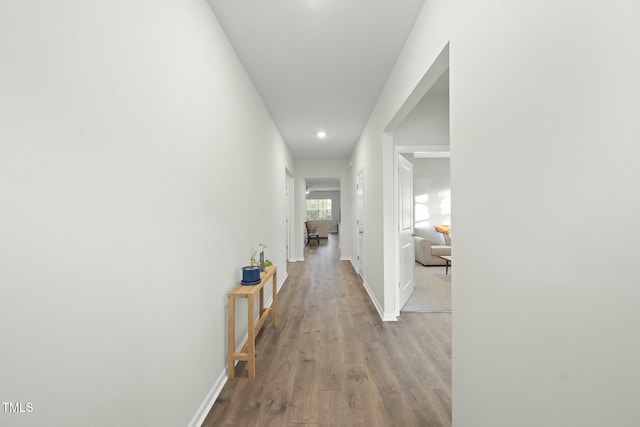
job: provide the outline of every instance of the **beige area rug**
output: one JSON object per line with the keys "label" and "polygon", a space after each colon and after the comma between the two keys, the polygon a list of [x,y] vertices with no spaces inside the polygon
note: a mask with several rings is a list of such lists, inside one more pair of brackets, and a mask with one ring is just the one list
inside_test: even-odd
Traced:
{"label": "beige area rug", "polygon": [[415,312],[432,313],[451,312],[451,267],[449,270],[449,275],[445,274],[445,266],[432,266],[426,267],[416,263],[415,270],[415,279],[416,283],[414,292],[401,310],[401,312]]}

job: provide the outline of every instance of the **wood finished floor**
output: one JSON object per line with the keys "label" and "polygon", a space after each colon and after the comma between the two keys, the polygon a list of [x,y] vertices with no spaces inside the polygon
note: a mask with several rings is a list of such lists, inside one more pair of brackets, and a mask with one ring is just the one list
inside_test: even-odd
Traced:
{"label": "wood finished floor", "polygon": [[394,426],[447,427],[451,426],[451,313],[402,313],[398,322],[382,322],[359,278],[348,261],[340,261],[336,235],[331,235],[329,240],[322,240],[319,246],[308,246],[305,251],[306,261],[288,264],[288,279],[280,291],[278,301],[278,327],[274,328],[268,320],[256,341],[256,380],[248,381],[245,361],[236,366],[236,378],[227,382],[204,423],[204,427],[273,426],[277,427],[344,426],[389,427]]}

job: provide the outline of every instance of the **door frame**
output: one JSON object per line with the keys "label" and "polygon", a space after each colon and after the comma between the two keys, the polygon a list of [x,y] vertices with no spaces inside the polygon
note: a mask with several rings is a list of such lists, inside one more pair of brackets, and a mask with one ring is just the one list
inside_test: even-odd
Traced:
{"label": "door frame", "polygon": [[[393,219],[393,229],[395,230],[394,259],[394,281],[395,285],[394,302],[394,308],[393,313],[396,317],[400,315],[400,290],[399,286],[400,280],[400,253],[401,249],[400,244],[400,220],[398,210],[400,202],[400,196],[397,189],[399,182],[399,164],[398,157],[402,154],[429,153],[436,153],[441,154],[446,152],[450,152],[450,145],[417,145],[415,146],[394,146],[394,206],[396,207]],[[388,287],[385,284],[385,289]]]}
{"label": "door frame", "polygon": [[[356,258],[357,273],[364,279],[363,275],[364,273],[364,238],[365,240],[364,231],[365,223],[364,219],[365,213],[365,204],[364,199],[365,195],[364,190],[364,168],[361,168],[356,175]],[[361,182],[363,188],[358,188]],[[362,245],[360,244],[362,238]]]}

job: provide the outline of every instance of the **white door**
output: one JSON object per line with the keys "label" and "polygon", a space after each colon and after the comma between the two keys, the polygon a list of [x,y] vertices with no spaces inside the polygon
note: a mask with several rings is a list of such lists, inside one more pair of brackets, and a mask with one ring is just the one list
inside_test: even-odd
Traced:
{"label": "white door", "polygon": [[399,291],[398,308],[402,308],[413,292],[415,285],[414,273],[415,257],[413,234],[413,166],[404,156],[398,155],[398,203],[399,213],[398,217],[399,223]]}
{"label": "white door", "polygon": [[363,252],[364,248],[364,180],[364,172],[362,169],[357,176],[357,185],[356,189],[357,201],[357,230],[358,234],[357,241],[357,260],[358,272],[362,277],[364,264],[364,256]]}
{"label": "white door", "polygon": [[289,260],[291,258],[290,253],[290,248],[289,225],[289,207],[290,203],[289,196],[289,176],[285,173],[285,208],[284,206],[285,213],[284,217],[285,237],[285,242],[286,260]]}

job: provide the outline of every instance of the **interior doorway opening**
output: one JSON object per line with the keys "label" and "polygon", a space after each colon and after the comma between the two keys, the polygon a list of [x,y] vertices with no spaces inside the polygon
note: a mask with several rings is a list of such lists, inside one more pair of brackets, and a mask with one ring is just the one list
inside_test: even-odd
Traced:
{"label": "interior doorway opening", "polygon": [[390,273],[385,275],[385,320],[398,319],[402,306],[406,303],[407,283],[412,279],[405,276],[412,274],[415,264],[415,256],[411,256],[411,246],[415,255],[415,242],[407,241],[407,228],[414,229],[416,220],[415,213],[423,214],[422,207],[416,208],[415,194],[412,198],[411,226],[407,227],[403,204],[407,203],[402,194],[404,190],[400,186],[402,180],[407,181],[406,177],[401,178],[400,173],[401,154],[413,163],[417,157],[438,156],[449,158],[450,154],[449,83],[449,50],[447,45],[437,58],[386,128],[384,142],[389,154],[388,167],[382,171],[387,179],[391,179],[394,184],[392,193],[389,198],[390,206],[389,217],[394,220],[385,223],[385,235],[394,243],[392,251],[385,252],[385,266],[389,267]]}
{"label": "interior doorway opening", "polygon": [[[318,235],[320,242],[327,243],[330,233],[333,237],[337,237],[339,243],[341,217],[342,213],[341,200],[340,177],[321,177],[319,178],[305,178],[305,188],[304,213],[303,217],[306,224],[313,228]],[[307,228],[305,224],[305,237]]]}

